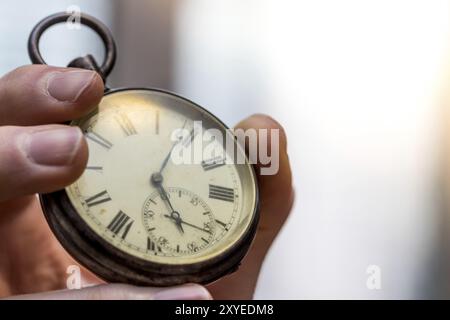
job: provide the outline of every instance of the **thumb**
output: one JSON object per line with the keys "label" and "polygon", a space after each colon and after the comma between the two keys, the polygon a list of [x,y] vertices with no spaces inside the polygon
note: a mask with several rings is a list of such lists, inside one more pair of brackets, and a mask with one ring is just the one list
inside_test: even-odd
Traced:
{"label": "thumb", "polygon": [[[246,257],[243,259],[242,264],[238,271],[208,286],[215,299],[251,299],[253,295],[261,266],[270,247],[281,229],[289,214],[293,203],[294,195],[292,184],[292,175],[287,150],[287,139],[284,130],[280,124],[269,116],[261,115],[254,115],[238,123],[236,127],[245,130],[259,130],[263,129],[267,136],[267,150],[270,150],[273,156],[278,149],[279,169],[274,175],[258,175],[258,182],[260,194],[260,219],[255,239]],[[274,141],[278,146],[272,145],[272,132],[279,132],[279,141]],[[259,169],[262,165],[259,158],[256,167]],[[245,149],[249,149],[247,144]],[[257,169],[257,173],[261,172]]]}
{"label": "thumb", "polygon": [[205,287],[195,284],[190,284],[179,286],[163,288],[140,287],[123,284],[106,284],[80,289],[56,291],[8,297],[9,300],[212,300],[211,296]]}
{"label": "thumb", "polygon": [[18,196],[40,192],[48,192],[56,190],[74,181],[83,171],[87,161],[88,153],[87,145],[79,128],[59,125],[46,125],[33,127],[18,127],[10,126],[0,127],[0,202]]}

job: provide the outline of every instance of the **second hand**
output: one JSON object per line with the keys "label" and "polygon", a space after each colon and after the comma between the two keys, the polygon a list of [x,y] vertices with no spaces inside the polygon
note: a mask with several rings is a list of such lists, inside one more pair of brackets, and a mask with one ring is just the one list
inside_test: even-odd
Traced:
{"label": "second hand", "polygon": [[170,215],[166,215],[164,216],[172,219],[180,221],[179,222],[179,223],[187,225],[197,229],[205,232],[209,234],[212,234],[211,231],[208,230],[195,225],[187,222],[183,220],[178,216],[178,218],[176,218]]}

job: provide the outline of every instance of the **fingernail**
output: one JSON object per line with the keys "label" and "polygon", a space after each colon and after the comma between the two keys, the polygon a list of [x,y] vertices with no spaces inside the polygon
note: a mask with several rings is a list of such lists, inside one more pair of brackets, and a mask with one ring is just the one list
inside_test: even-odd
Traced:
{"label": "fingernail", "polygon": [[25,141],[25,149],[28,156],[32,161],[39,165],[60,166],[67,165],[71,163],[77,151],[82,134],[79,128],[75,127],[51,129],[29,134]]}
{"label": "fingernail", "polygon": [[208,291],[204,288],[200,286],[196,285],[185,285],[168,289],[164,289],[156,293],[153,300],[211,300],[211,296]]}
{"label": "fingernail", "polygon": [[91,71],[68,71],[66,72],[56,72],[50,75],[47,81],[47,90],[48,94],[57,100],[63,102],[75,102],[83,92],[90,84],[93,80],[95,76],[95,72]]}

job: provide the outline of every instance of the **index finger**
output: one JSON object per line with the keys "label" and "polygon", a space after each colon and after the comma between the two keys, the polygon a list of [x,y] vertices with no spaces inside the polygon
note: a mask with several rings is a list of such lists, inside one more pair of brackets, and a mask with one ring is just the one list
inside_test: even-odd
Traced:
{"label": "index finger", "polygon": [[82,116],[94,108],[100,101],[103,95],[104,86],[101,77],[95,71],[71,68],[61,68],[43,65],[28,65],[16,69],[0,78],[0,125],[34,125],[54,123],[61,123]]}

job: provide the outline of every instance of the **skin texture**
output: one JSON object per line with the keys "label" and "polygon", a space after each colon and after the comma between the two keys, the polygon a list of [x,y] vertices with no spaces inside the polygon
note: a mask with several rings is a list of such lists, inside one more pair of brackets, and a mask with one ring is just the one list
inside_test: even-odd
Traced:
{"label": "skin texture", "polygon": [[[44,218],[35,193],[52,191],[60,189],[76,180],[84,170],[88,156],[87,144],[82,135],[71,142],[70,154],[54,149],[48,154],[60,157],[57,161],[50,161],[51,165],[36,163],[27,151],[27,140],[36,132],[55,129],[68,129],[61,125],[54,125],[85,115],[98,104],[103,94],[103,82],[96,73],[85,77],[87,82],[80,86],[80,76],[75,74],[79,70],[44,66],[25,66],[11,72],[0,79],[0,266],[0,296],[18,299],[211,299],[252,299],[262,263],[272,243],[288,216],[293,202],[293,193],[290,167],[286,149],[286,137],[282,128],[277,122],[265,115],[255,115],[240,122],[237,126],[244,129],[253,128],[280,129],[280,171],[274,176],[259,176],[261,208],[261,218],[256,238],[240,269],[233,274],[205,287],[192,284],[170,288],[143,288],[118,284],[105,284],[88,271],[82,270],[84,283],[101,285],[79,290],[65,290],[67,277],[66,270],[69,265],[76,264],[60,245],[51,232]],[[66,73],[68,79],[64,86],[52,84],[52,77],[65,82]],[[74,92],[69,91],[73,84]]]}

